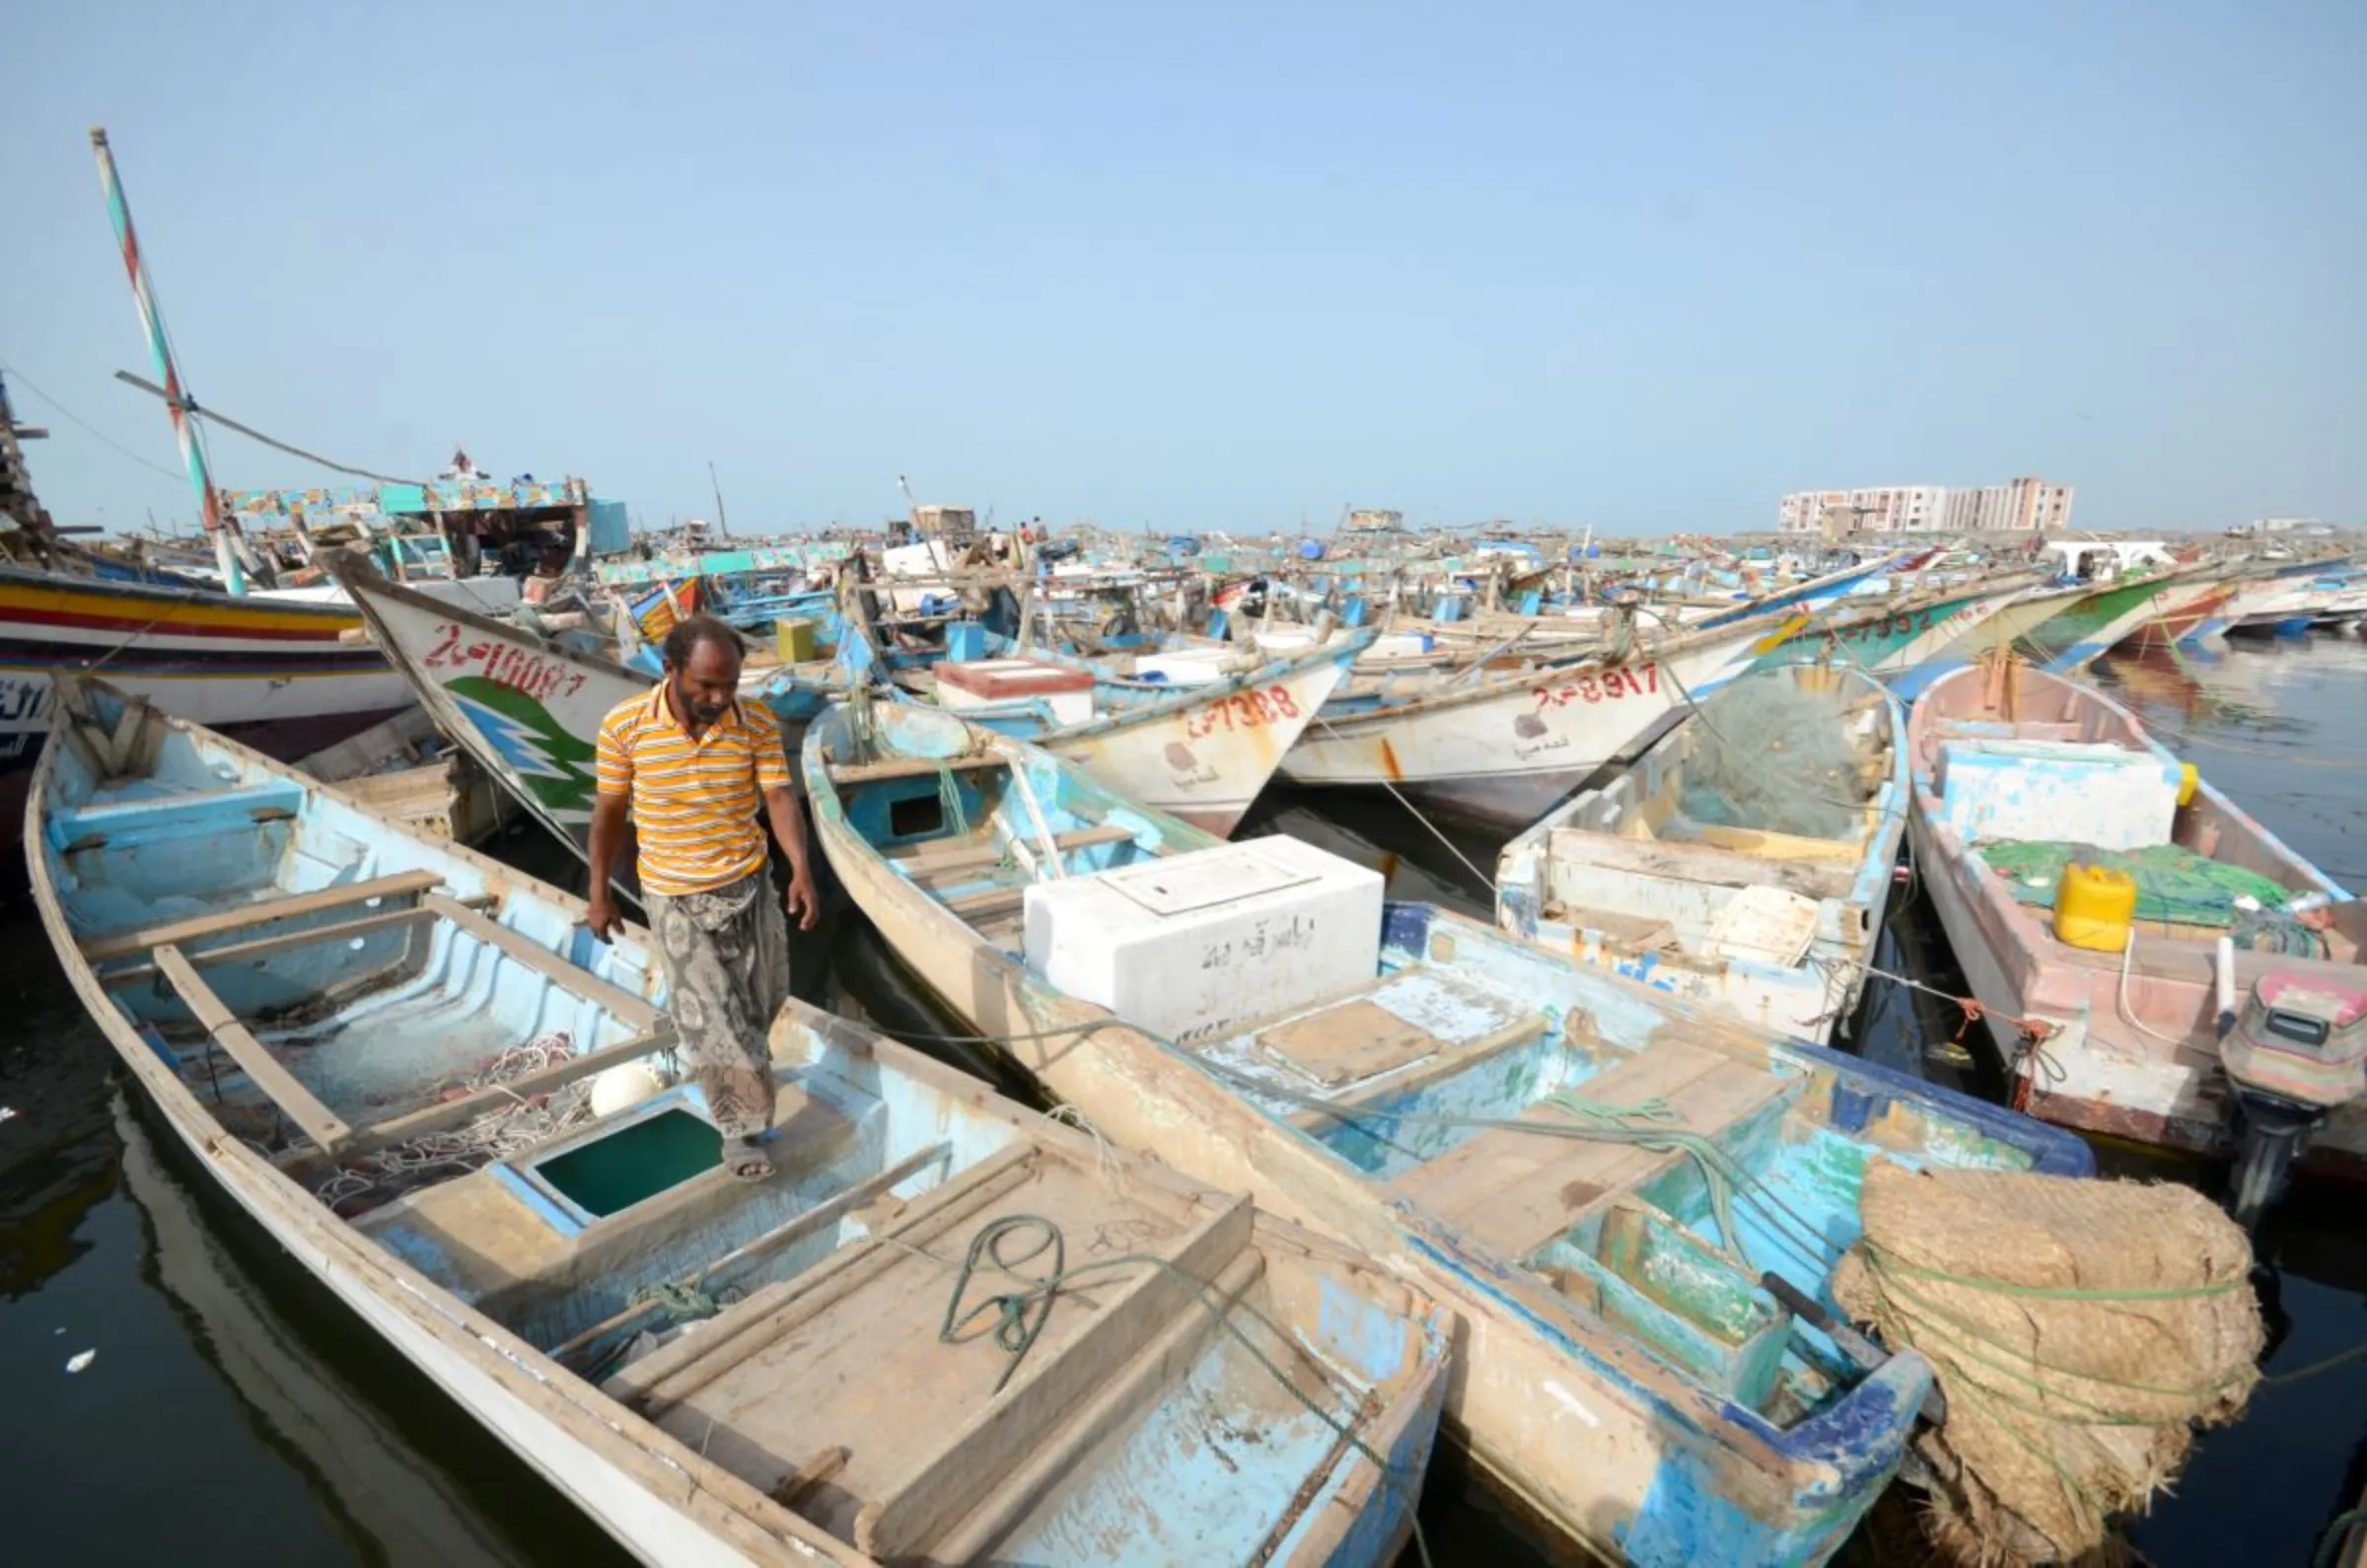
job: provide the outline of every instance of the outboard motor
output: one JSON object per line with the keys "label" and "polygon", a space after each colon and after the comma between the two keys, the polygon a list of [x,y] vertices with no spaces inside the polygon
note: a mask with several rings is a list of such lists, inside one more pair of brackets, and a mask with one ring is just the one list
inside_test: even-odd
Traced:
{"label": "outboard motor", "polygon": [[2240,1145],[2229,1196],[2229,1210],[2239,1224],[2250,1230],[2283,1187],[2290,1167],[2334,1109],[2367,1096],[2367,988],[2331,977],[2278,970],[2261,975],[2222,1042],[2222,1061],[2236,1097]]}

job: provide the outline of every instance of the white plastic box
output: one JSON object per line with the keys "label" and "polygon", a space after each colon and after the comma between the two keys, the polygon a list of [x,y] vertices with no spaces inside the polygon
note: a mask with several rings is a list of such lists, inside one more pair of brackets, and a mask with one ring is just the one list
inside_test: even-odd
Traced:
{"label": "white plastic box", "polygon": [[2141,848],[2170,842],[2183,776],[2180,769],[2153,754],[2106,745],[2002,739],[1949,739],[1941,748],[1935,781],[1941,796],[1941,820],[1969,844],[2002,840],[2069,841],[2111,851]]}
{"label": "white plastic box", "polygon": [[1128,1022],[1171,1039],[1302,1005],[1372,981],[1378,967],[1384,884],[1381,874],[1293,838],[1274,836],[1221,845],[1087,877],[1032,884],[1025,892],[1024,951],[1028,964],[1065,992],[1105,1007]]}

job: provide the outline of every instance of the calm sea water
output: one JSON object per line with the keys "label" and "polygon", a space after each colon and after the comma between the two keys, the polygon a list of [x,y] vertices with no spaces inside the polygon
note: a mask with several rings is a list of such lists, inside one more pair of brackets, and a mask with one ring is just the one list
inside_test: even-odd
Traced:
{"label": "calm sea water", "polygon": [[[0,1051],[0,1561],[206,1564],[609,1564],[626,1560],[611,1543],[378,1340],[217,1194],[145,1110],[125,1098],[106,1047],[57,972],[37,924],[22,905],[0,913],[0,993],[11,1003]],[[2121,661],[2098,672],[2211,777],[2294,846],[2353,889],[2367,885],[2367,642],[2322,634],[2301,642],[2237,643],[2214,657]],[[2242,1424],[2206,1437],[2180,1487],[2135,1533],[2159,1565],[2305,1562],[2318,1531],[2367,1483],[2367,1362],[2260,1394]],[[2273,1218],[2260,1246],[2276,1272],[2272,1373],[2308,1364],[2367,1339],[2367,1256],[2354,1198],[2304,1190]],[[1279,794],[1248,829],[1291,832],[1384,868],[1397,893],[1484,912],[1496,842],[1460,834],[1446,844],[1393,804]],[[1542,1561],[1527,1535],[1455,1474],[1441,1470],[1425,1495],[1423,1517],[1439,1563]],[[901,981],[869,933],[850,920],[830,945],[833,998],[893,1029],[951,1032]],[[1914,1061],[1957,1028],[1940,1004],[1875,993],[1862,1026],[1870,1052]],[[1945,987],[1951,965],[1912,906],[1896,923],[1900,962]],[[2209,1184],[2214,1175],[2108,1149],[2116,1170]],[[548,876],[562,865],[545,845],[519,836],[495,849]],[[97,1355],[79,1375],[65,1364],[86,1349]]]}

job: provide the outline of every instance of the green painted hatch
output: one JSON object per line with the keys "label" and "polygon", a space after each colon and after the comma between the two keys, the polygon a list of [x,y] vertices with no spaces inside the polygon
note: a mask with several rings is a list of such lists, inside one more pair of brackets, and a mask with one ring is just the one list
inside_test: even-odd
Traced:
{"label": "green painted hatch", "polygon": [[595,1218],[610,1216],[720,1166],[721,1136],[711,1124],[686,1109],[674,1107],[543,1162],[536,1168],[542,1180]]}

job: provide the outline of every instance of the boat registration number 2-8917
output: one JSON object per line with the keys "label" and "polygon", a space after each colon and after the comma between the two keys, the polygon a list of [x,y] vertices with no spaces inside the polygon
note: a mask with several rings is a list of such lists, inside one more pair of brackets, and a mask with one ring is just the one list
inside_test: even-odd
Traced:
{"label": "boat registration number 2-8917", "polygon": [[1638,667],[1619,667],[1595,675],[1584,675],[1558,686],[1541,686],[1533,689],[1538,709],[1565,706],[1577,700],[1591,703],[1656,694],[1660,691],[1659,670],[1656,663]]}
{"label": "boat registration number 2-8917", "polygon": [[1255,729],[1301,717],[1300,711],[1288,689],[1280,684],[1264,690],[1251,690],[1232,694],[1213,702],[1206,709],[1187,718],[1186,733],[1189,738],[1197,739],[1213,734],[1220,726],[1227,731]]}

